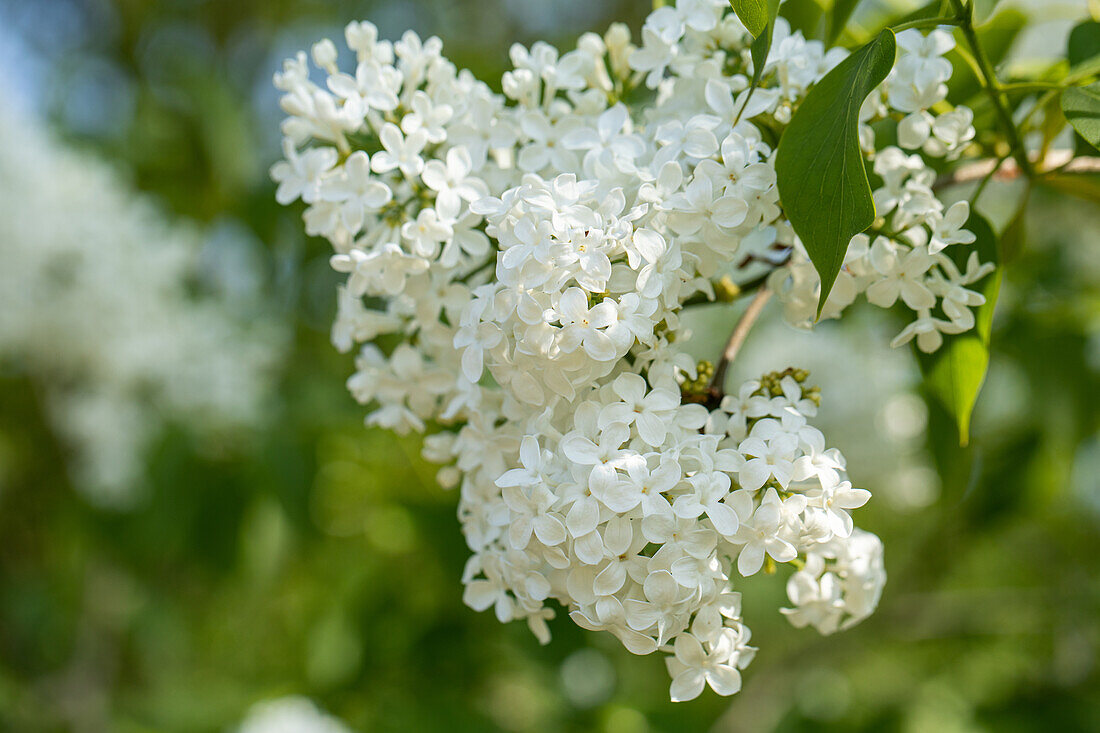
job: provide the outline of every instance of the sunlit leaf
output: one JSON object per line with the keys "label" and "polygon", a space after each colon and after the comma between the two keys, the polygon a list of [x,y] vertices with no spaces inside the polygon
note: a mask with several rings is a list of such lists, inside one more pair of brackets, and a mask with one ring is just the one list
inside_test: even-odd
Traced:
{"label": "sunlit leaf", "polygon": [[731,5],[744,26],[754,38],[759,38],[767,25],[774,16],[770,11],[768,0],[730,0]]}
{"label": "sunlit leaf", "polygon": [[1072,87],[1063,91],[1061,97],[1061,106],[1066,118],[1081,137],[1094,147],[1100,149],[1100,81],[1086,87]]}
{"label": "sunlit leaf", "polygon": [[872,224],[876,215],[871,191],[858,141],[858,113],[865,99],[886,77],[894,63],[896,46],[893,33],[885,29],[876,39],[849,56],[813,87],[795,113],[780,142],[776,162],[778,186],[784,209],[795,231],[801,239],[821,279],[819,314],[838,274],[851,238]]}
{"label": "sunlit leaf", "polygon": [[754,37],[750,50],[753,66],[753,74],[749,92],[741,109],[746,109],[751,98],[761,81],[771,47],[774,33],[774,23],[779,7],[779,0],[731,0],[732,5],[745,26]]}
{"label": "sunlit leaf", "polygon": [[955,420],[958,429],[960,445],[966,446],[969,441],[970,418],[988,369],[990,337],[994,310],[1002,276],[997,238],[991,226],[980,214],[972,212],[966,227],[976,235],[976,241],[971,245],[953,245],[945,251],[962,271],[966,269],[966,262],[972,252],[976,251],[981,262],[991,262],[998,265],[995,271],[970,288],[985,295],[986,302],[975,310],[976,326],[963,334],[945,336],[943,345],[933,354],[917,353],[927,389],[942,403]]}

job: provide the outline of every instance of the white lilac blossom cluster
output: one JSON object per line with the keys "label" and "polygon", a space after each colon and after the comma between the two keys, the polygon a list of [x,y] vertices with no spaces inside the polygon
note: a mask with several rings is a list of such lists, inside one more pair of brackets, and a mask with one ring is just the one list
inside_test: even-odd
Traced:
{"label": "white lilac blossom cluster", "polygon": [[56,432],[73,456],[69,466],[76,486],[98,503],[121,507],[135,499],[143,465],[143,452],[167,421],[215,432],[255,421],[267,389],[279,339],[263,319],[251,320],[263,307],[256,294],[204,290],[200,261],[202,238],[188,227],[168,222],[151,203],[136,196],[107,164],[69,149],[34,120],[8,107],[0,110],[0,361],[8,374],[23,374],[34,384]]}
{"label": "white lilac blossom cluster", "polygon": [[[345,28],[355,69],[341,72],[336,45],[325,39],[311,49],[316,79],[304,52],[289,60],[274,81],[283,94],[285,159],[272,168],[280,203],[305,202],[305,229],[332,242],[332,267],[345,274],[332,338],[340,350],[359,349],[349,390],[370,411],[367,424],[426,433],[424,455],[441,464],[440,483],[460,487],[459,518],[472,554],[463,577],[469,606],[493,610],[502,622],[523,618],[545,643],[556,600],[582,628],[612,632],[632,653],[666,652],[674,700],[692,699],[708,684],[720,694],[734,694],[753,652],[730,577],[792,563],[790,620],[827,633],[855,623],[873,611],[885,579],[880,540],[854,527],[849,512],[870,497],[847,480],[843,458],[810,423],[817,400],[798,370],[771,374],[723,397],[697,388],[702,378],[685,350],[680,315],[686,303],[716,298],[715,286],[747,252],[768,261],[791,322],[802,325],[817,302],[817,276],[781,210],[774,166],[775,143],[804,93],[845,55],[778,25],[761,87],[749,93],[751,38],[723,0],[684,0],[650,14],[637,47],[622,24],[581,38],[575,50],[562,54],[545,43],[514,47],[500,96],[441,56],[441,42],[409,33],[390,44],[366,21]],[[863,141],[883,184],[876,195],[898,234],[857,239],[826,313],[835,317],[859,290],[883,307],[900,298],[917,312],[921,348],[934,348],[932,333],[964,328],[979,296],[965,289],[985,268],[958,272],[941,249],[970,241],[965,206],[942,210],[921,155],[875,148],[871,125],[905,123],[904,143],[929,155],[956,154],[973,133],[963,109],[929,119],[927,110],[943,98],[945,36],[901,33],[901,54],[893,74],[865,106]],[[928,321],[937,296],[951,319]]]}

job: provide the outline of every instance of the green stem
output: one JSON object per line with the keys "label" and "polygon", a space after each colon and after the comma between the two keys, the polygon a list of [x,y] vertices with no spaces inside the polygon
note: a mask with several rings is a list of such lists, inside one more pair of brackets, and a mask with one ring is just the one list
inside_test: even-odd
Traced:
{"label": "green stem", "polygon": [[979,198],[987,186],[1008,157],[1007,155],[999,158],[992,170],[981,179],[970,200],[971,208],[975,207]]}
{"label": "green stem", "polygon": [[1036,91],[1059,90],[1067,88],[1067,84],[1055,82],[1037,82],[1031,82],[1009,83],[1000,85],[1000,89],[1005,92],[1023,92]]}
{"label": "green stem", "polygon": [[1034,174],[1015,124],[1008,110],[1002,89],[974,29],[971,3],[963,4],[962,0],[951,0],[961,20],[960,27],[977,64],[983,86],[991,100],[1008,140],[1011,151],[1022,171],[1030,177]]}
{"label": "green stem", "polygon": [[1058,94],[1058,90],[1051,90],[1042,96],[1020,122],[1020,128],[1025,128],[1036,113],[1047,105]]}
{"label": "green stem", "polygon": [[943,25],[958,26],[963,23],[958,17],[938,17],[936,18],[915,20],[901,23],[891,28],[895,33],[909,29],[935,28]]}

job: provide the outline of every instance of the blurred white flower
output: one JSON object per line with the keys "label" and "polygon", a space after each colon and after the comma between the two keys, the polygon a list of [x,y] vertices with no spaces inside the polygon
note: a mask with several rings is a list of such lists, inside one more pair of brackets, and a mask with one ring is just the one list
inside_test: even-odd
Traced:
{"label": "blurred white flower", "polygon": [[237,729],[235,733],[351,733],[351,729],[341,721],[323,712],[308,698],[297,696],[289,696],[257,703],[250,709],[245,719]]}
{"label": "blurred white flower", "polygon": [[[202,235],[186,224],[169,222],[148,199],[134,192],[103,162],[69,149],[36,121],[7,107],[0,111],[0,358],[28,377],[42,392],[53,426],[72,452],[71,472],[78,487],[97,503],[124,506],[137,496],[143,469],[143,453],[166,423],[183,424],[201,432],[246,426],[256,421],[271,383],[271,372],[282,342],[281,330],[265,315],[259,292],[222,290],[202,277]],[[295,156],[289,147],[290,158],[275,174],[281,181],[279,197],[312,197],[319,170],[331,168],[336,159],[321,149]],[[255,273],[216,273],[222,284],[256,281]]]}

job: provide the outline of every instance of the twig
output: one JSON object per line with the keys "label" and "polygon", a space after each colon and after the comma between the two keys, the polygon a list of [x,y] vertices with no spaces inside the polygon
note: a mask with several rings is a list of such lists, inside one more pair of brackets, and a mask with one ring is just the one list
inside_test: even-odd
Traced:
{"label": "twig", "polygon": [[715,369],[711,384],[711,391],[718,394],[723,390],[726,375],[729,365],[737,355],[747,337],[750,330],[762,312],[773,291],[767,288],[761,288],[756,294],[732,331],[726,345],[721,358]]}
{"label": "twig", "polygon": [[982,47],[973,26],[973,7],[971,3],[963,4],[962,0],[951,0],[961,21],[960,29],[964,36],[977,64],[980,79],[991,101],[1007,137],[1010,149],[1024,174],[1031,176],[1034,172],[1010,112],[1008,110],[1001,86],[996,76],[991,64]]}
{"label": "twig", "polygon": [[[990,175],[999,180],[1011,180],[1021,176],[1022,172],[1015,160],[1007,159],[1001,165],[994,159],[986,159],[963,165],[951,173],[938,178],[932,187],[935,191],[954,185],[976,181]],[[1050,153],[1040,161],[1035,162],[1035,167],[1039,169],[1038,175],[1042,176],[1056,171],[1060,173],[1100,173],[1100,157],[1073,157],[1073,152],[1068,150],[1058,150]]]}
{"label": "twig", "polygon": [[951,17],[937,17],[910,21],[891,26],[891,30],[896,33],[905,30],[914,28],[919,29],[930,28],[934,28],[942,26],[958,26],[963,23],[959,18]]}
{"label": "twig", "polygon": [[996,161],[995,165],[991,167],[988,173],[981,178],[971,197],[970,202],[971,207],[975,207],[981,195],[984,191],[997,172],[1009,157],[1007,153]]}

